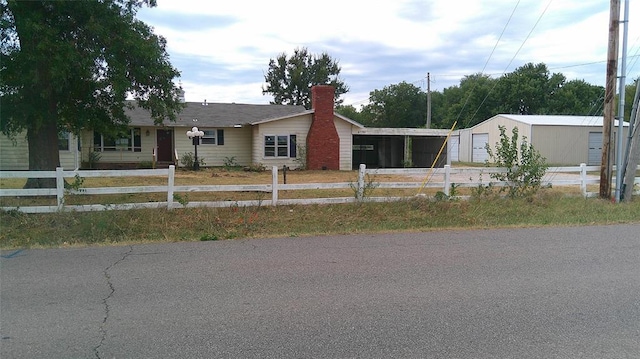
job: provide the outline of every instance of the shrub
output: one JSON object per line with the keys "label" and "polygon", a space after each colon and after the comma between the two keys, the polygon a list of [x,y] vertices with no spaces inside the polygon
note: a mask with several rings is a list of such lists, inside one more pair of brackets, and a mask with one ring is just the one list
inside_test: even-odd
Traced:
{"label": "shrub", "polygon": [[225,157],[223,161],[223,165],[225,169],[229,170],[234,168],[239,167],[239,165],[236,160],[234,155],[231,157]]}
{"label": "shrub", "polygon": [[490,177],[499,181],[507,182],[507,186],[499,188],[501,192],[508,191],[509,197],[529,197],[536,193],[541,187],[542,179],[548,167],[545,162],[546,160],[527,140],[524,135],[520,144],[518,147],[518,127],[513,127],[511,139],[506,133],[505,126],[499,126],[500,134],[500,141],[496,143],[496,149],[494,153],[488,143],[485,147],[491,160],[495,166],[505,169],[505,172],[497,173],[492,173]]}
{"label": "shrub", "polygon": [[[193,167],[194,161],[194,154],[191,152],[187,152],[182,155],[180,159],[180,163],[185,167],[189,168]],[[205,163],[203,158],[199,156],[198,161],[200,165],[201,166],[203,166],[207,163]]]}
{"label": "shrub", "polygon": [[380,184],[374,181],[374,177],[373,177],[368,174],[366,174],[361,188],[359,181],[355,182],[357,183],[350,182],[349,185],[353,192],[356,199],[361,200],[371,197],[373,190],[377,188]]}
{"label": "shrub", "polygon": [[292,160],[297,164],[297,168],[301,170],[306,170],[307,168],[307,147],[299,144],[296,145],[297,149],[297,153],[296,157]]}

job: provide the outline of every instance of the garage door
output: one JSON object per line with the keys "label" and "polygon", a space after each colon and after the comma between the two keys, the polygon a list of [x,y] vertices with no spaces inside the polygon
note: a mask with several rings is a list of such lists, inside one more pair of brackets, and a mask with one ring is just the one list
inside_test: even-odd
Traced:
{"label": "garage door", "polygon": [[459,145],[460,137],[458,136],[451,136],[449,140],[449,153],[451,161],[452,162],[458,162],[459,160]]}
{"label": "garage door", "polygon": [[588,139],[588,165],[592,166],[601,164],[602,156],[602,132],[590,132]]}
{"label": "garage door", "polygon": [[472,134],[472,162],[478,162],[482,163],[488,160],[488,154],[486,150],[486,146],[488,142],[489,134]]}

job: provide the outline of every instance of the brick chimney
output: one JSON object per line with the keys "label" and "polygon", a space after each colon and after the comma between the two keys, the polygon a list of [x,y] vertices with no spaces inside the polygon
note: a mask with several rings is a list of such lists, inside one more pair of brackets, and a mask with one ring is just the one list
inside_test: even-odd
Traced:
{"label": "brick chimney", "polygon": [[340,140],[334,122],[334,88],[329,85],[316,85],[311,88],[312,96],[312,108],[314,111],[312,123],[307,136],[307,167],[311,170],[340,170]]}

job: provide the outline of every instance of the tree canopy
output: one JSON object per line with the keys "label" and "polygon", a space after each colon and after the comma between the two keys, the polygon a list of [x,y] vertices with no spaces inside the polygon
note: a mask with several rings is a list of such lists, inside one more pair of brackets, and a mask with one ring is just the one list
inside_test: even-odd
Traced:
{"label": "tree canopy", "polygon": [[[432,128],[450,128],[456,120],[459,128],[470,127],[498,114],[578,115],[601,115],[604,87],[591,85],[581,79],[568,81],[562,73],[550,73],[545,64],[535,64],[529,63],[498,78],[493,78],[488,75],[479,73],[465,76],[461,79],[459,84],[431,93]],[[346,115],[368,126],[387,127],[424,127],[426,116],[426,93],[414,85],[403,82],[370,92],[369,101],[356,115],[349,106],[339,108]],[[627,98],[631,96],[632,90],[627,90]]]}
{"label": "tree canopy", "polygon": [[350,90],[339,77],[341,69],[337,60],[332,59],[325,51],[320,55],[310,54],[307,48],[296,48],[290,58],[286,53],[282,53],[275,59],[270,59],[265,79],[266,85],[263,89],[263,94],[271,94],[274,98],[271,104],[301,105],[308,109],[311,109],[311,86],[316,85],[332,85],[335,90],[335,103],[338,105],[342,103],[340,96],[346,93]]}
{"label": "tree canopy", "polygon": [[401,82],[401,83],[384,87],[382,90],[375,90],[370,92],[369,103],[363,107],[362,111],[367,119],[367,124],[377,127],[423,127],[426,123],[426,94],[419,88],[412,84]]}
{"label": "tree canopy", "polygon": [[14,137],[25,130],[29,146],[29,170],[52,170],[59,165],[58,134],[61,130],[77,133],[86,128],[108,134],[115,134],[130,122],[124,111],[131,104],[126,100],[128,96],[134,98],[139,106],[147,110],[158,124],[165,119],[174,120],[181,105],[178,96],[178,89],[172,81],[180,74],[169,62],[165,39],[154,34],[150,27],[134,17],[142,5],[155,6],[154,0],[26,1],[4,0],[0,2],[1,11],[0,80],[0,130],[7,136]]}

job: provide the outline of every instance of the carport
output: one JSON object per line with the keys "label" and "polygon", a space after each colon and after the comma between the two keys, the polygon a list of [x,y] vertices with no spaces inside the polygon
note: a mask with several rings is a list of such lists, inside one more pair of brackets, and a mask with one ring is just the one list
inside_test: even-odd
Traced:
{"label": "carport", "polygon": [[[432,166],[449,132],[448,130],[434,129],[388,128],[360,128],[353,135],[352,161],[354,170],[358,168],[360,164],[364,164],[369,168],[399,168],[410,167],[427,168]],[[443,151],[434,167],[443,167],[447,162],[447,150]]]}

